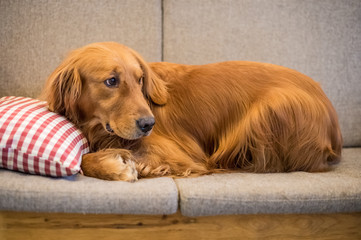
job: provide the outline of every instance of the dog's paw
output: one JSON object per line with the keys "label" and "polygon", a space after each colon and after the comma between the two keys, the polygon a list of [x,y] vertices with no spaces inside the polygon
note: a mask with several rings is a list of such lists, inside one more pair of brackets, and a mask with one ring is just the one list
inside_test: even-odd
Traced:
{"label": "dog's paw", "polygon": [[136,169],[136,163],[132,160],[132,156],[129,151],[121,149],[107,149],[96,152],[83,155],[81,167],[83,171],[85,176],[93,177],[106,180],[109,180],[134,182],[138,180],[138,173]]}
{"label": "dog's paw", "polygon": [[134,182],[138,180],[138,173],[136,169],[136,165],[135,165],[134,161],[133,161],[129,159],[123,159],[123,157],[118,154],[114,157],[117,159],[115,160],[119,162],[117,169],[118,169],[117,173],[114,173],[114,177],[113,180],[119,180],[131,182]]}
{"label": "dog's paw", "polygon": [[169,175],[171,174],[171,170],[169,165],[161,165],[155,168],[150,165],[147,165],[143,163],[139,164],[136,165],[138,172],[141,177],[156,177]]}

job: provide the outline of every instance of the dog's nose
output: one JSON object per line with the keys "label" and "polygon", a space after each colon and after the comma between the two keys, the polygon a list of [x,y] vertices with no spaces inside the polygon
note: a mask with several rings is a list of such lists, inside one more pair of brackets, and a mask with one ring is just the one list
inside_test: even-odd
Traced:
{"label": "dog's nose", "polygon": [[155,123],[155,121],[154,117],[148,117],[144,118],[141,118],[136,121],[136,123],[139,129],[144,133],[146,133],[150,131],[153,127]]}

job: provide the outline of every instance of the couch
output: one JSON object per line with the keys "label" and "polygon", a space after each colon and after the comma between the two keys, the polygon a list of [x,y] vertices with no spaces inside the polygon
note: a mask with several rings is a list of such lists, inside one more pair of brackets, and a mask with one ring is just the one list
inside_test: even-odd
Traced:
{"label": "couch", "polygon": [[[302,0],[203,0],[199,1],[185,0],[115,0],[103,1],[81,0],[41,1],[1,0],[0,5],[0,96],[25,96],[34,98],[38,96],[48,75],[53,71],[69,51],[92,42],[107,41],[120,42],[136,50],[149,62],[162,61],[190,64],[202,64],[230,60],[245,60],[274,63],[298,70],[319,82],[336,109],[338,114],[344,141],[343,157],[341,163],[328,172],[320,173],[299,172],[274,174],[257,174],[245,173],[217,174],[191,178],[174,179],[167,177],[140,180],[134,183],[105,181],[83,176],[79,174],[64,178],[52,178],[32,175],[0,169],[0,211],[7,213],[12,212],[79,213],[86,214],[167,215],[178,214],[188,217],[251,214],[312,214],[357,213],[361,211],[361,2],[357,0]],[[360,215],[352,222],[361,227]]]}

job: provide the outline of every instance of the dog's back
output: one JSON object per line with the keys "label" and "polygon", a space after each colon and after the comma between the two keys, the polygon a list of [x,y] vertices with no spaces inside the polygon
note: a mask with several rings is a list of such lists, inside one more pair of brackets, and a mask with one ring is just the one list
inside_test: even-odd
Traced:
{"label": "dog's back", "polygon": [[296,71],[275,65],[251,62],[224,62],[208,65],[192,66],[164,63],[157,63],[151,64],[151,68],[168,84],[170,98],[165,106],[152,108],[158,123],[155,129],[161,134],[181,140],[185,135],[198,143],[209,158],[208,164],[210,168],[239,168],[250,171],[261,172],[278,172],[302,170],[307,171],[322,171],[327,170],[329,165],[339,161],[341,153],[342,139],[335,110],[318,84],[308,77]]}

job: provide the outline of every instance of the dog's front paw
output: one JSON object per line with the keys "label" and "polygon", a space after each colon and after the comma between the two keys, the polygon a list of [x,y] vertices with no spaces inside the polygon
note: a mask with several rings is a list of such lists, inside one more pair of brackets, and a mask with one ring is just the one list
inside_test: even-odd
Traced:
{"label": "dog's front paw", "polygon": [[121,149],[108,149],[96,152],[87,154],[83,156],[81,168],[85,176],[93,177],[106,180],[119,180],[131,182],[134,182],[138,180],[138,174],[135,163],[132,159],[132,155],[129,151]]}
{"label": "dog's front paw", "polygon": [[138,174],[134,161],[133,161],[129,159],[123,159],[123,157],[117,154],[115,157],[115,160],[120,163],[119,164],[117,167],[117,171],[114,173],[112,174],[114,175],[112,180],[121,180],[130,182],[134,182],[138,180]]}

